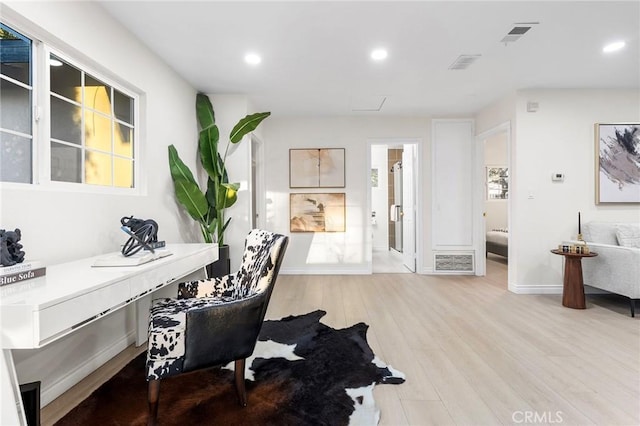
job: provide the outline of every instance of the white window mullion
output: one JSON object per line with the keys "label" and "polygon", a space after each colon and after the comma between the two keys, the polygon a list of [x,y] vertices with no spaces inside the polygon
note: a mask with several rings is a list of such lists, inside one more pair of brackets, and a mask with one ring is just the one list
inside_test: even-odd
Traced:
{"label": "white window mullion", "polygon": [[33,139],[33,136],[29,134],[24,133],[17,131],[12,130],[3,128],[0,127],[0,131],[6,134],[9,134],[22,137],[24,138]]}
{"label": "white window mullion", "polygon": [[31,184],[39,184],[40,180],[40,165],[42,161],[38,139],[40,133],[38,128],[40,120],[41,114],[39,114],[39,101],[38,96],[40,83],[38,80],[40,73],[39,68],[42,62],[40,57],[42,49],[41,43],[32,39],[31,44],[31,74],[30,78],[31,82],[30,93],[31,115],[31,151],[32,155],[31,162]]}
{"label": "white window mullion", "polygon": [[115,136],[116,132],[115,125],[116,125],[115,118],[115,94],[113,86],[110,85],[110,100],[111,98],[110,106],[110,110],[111,118],[110,116],[111,138],[111,185],[115,186],[116,173],[115,162]]}
{"label": "white window mullion", "polygon": [[67,98],[56,93],[52,92],[50,92],[50,96],[54,97],[71,104],[79,107],[83,105],[82,104],[72,99]]}
{"label": "white window mullion", "polygon": [[[29,85],[14,79],[10,77],[3,74],[0,74],[0,79],[5,80],[12,83],[13,84],[26,89],[28,90],[32,90],[33,86],[34,85]],[[33,65],[33,48],[35,43],[32,40],[32,67]]]}
{"label": "white window mullion", "polygon": [[[133,113],[134,117],[133,121],[134,125],[132,134],[134,146],[133,155],[134,178],[133,183],[134,187],[146,192],[146,187],[143,187],[143,181],[141,178],[146,171],[142,169],[146,163],[141,159],[142,148],[140,142],[141,125],[140,118],[140,99],[138,96],[134,96],[134,101],[136,106]],[[146,186],[146,181],[144,183]]]}
{"label": "white window mullion", "polygon": [[80,87],[82,104],[81,111],[81,127],[80,131],[81,135],[81,158],[80,162],[81,168],[81,173],[80,180],[82,184],[86,184],[86,172],[85,168],[86,158],[87,153],[86,150],[85,113],[85,74],[84,70],[81,70],[81,89]]}
{"label": "white window mullion", "polygon": [[50,120],[51,112],[49,98],[50,89],[49,68],[49,49],[39,42],[35,45],[34,90],[35,107],[39,112],[39,116],[34,127],[34,139],[37,150],[38,161],[37,164],[37,180],[34,179],[34,183],[48,185],[51,181],[51,139]]}

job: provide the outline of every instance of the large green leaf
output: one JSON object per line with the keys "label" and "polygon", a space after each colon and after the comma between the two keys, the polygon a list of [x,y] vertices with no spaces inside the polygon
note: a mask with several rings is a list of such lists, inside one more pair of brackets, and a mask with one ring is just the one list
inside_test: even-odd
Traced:
{"label": "large green leaf", "polygon": [[214,234],[216,233],[217,225],[217,218],[215,217],[213,217],[210,224],[207,226],[205,228],[209,234]]}
{"label": "large green leaf", "polygon": [[203,194],[197,184],[194,183],[185,179],[176,179],[174,182],[176,197],[185,208],[191,217],[195,220],[203,224],[207,224],[207,219],[209,208],[205,195]]}
{"label": "large green leaf", "polygon": [[230,141],[234,144],[239,142],[246,134],[256,129],[259,124],[272,113],[268,112],[262,112],[249,115],[239,121],[233,129],[230,134]]}
{"label": "large green leaf", "polygon": [[215,124],[215,117],[213,108],[209,98],[207,95],[199,93],[196,98],[196,110],[198,121],[202,129],[209,128]]}
{"label": "large green leaf", "polygon": [[193,183],[197,186],[196,181],[192,173],[188,167],[184,163],[180,158],[178,153],[174,145],[170,145],[168,148],[169,163],[171,176],[174,182],[179,179],[183,179]]}
{"label": "large green leaf", "polygon": [[222,172],[222,178],[221,182],[226,183],[228,182],[228,175],[227,170],[225,166],[221,156],[219,154],[219,168]]}
{"label": "large green leaf", "polygon": [[210,216],[214,218],[217,214],[217,208],[218,208],[216,200],[216,195],[218,192],[218,188],[213,180],[209,177],[207,185],[206,198],[210,207]]}
{"label": "large green leaf", "polygon": [[266,118],[270,116],[270,112],[265,112],[249,115],[239,121],[230,134],[230,145],[225,148],[223,157],[218,151],[219,147],[219,130],[215,123],[215,115],[209,96],[199,93],[196,98],[196,109],[197,119],[201,129],[198,142],[200,162],[209,177],[207,183],[207,191],[203,193],[189,168],[182,162],[173,144],[169,148],[169,158],[171,175],[173,180],[177,199],[185,208],[191,217],[199,223],[206,242],[212,241],[211,237],[215,234],[218,242],[222,243],[225,230],[229,224],[231,217],[225,220],[224,209],[233,205],[237,200],[238,183],[230,183],[225,166],[225,160],[245,135],[253,131]]}
{"label": "large green leaf", "polygon": [[211,177],[220,175],[217,158],[219,156],[218,151],[219,131],[217,126],[215,125],[201,131],[199,135],[199,150],[201,163],[203,167],[208,174]]}
{"label": "large green leaf", "polygon": [[222,245],[224,244],[224,232],[227,228],[230,222],[231,218],[228,218],[224,225],[218,232],[217,244]]}
{"label": "large green leaf", "polygon": [[240,183],[223,183],[221,186],[225,188],[224,205],[223,203],[224,208],[231,207],[237,200],[237,192],[240,186]]}

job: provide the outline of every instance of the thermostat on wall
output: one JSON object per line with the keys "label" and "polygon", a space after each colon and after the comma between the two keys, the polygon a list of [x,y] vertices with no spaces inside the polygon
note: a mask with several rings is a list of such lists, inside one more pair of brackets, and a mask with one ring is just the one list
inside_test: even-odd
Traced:
{"label": "thermostat on wall", "polygon": [[565,181],[564,180],[564,174],[562,173],[553,173],[552,176],[552,181],[559,182]]}

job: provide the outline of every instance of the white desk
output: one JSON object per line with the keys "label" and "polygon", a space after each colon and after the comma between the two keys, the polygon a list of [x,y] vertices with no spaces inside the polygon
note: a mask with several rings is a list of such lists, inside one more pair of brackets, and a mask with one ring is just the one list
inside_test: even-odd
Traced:
{"label": "white desk", "polygon": [[147,319],[151,298],[145,296],[217,260],[218,250],[215,244],[172,244],[167,246],[172,255],[142,265],[131,267],[92,267],[95,259],[99,256],[47,267],[46,276],[18,283],[0,287],[0,341],[2,348],[0,371],[1,425],[26,424],[11,349],[26,348],[40,348],[130,303],[135,302],[137,322],[136,343],[140,346],[146,339]]}

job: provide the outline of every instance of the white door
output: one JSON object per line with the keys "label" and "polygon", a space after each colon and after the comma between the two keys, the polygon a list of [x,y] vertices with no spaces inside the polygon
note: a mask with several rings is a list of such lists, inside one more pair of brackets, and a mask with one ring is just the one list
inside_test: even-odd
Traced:
{"label": "white door", "polygon": [[412,272],[416,272],[416,257],[415,253],[416,241],[415,237],[416,233],[415,229],[416,225],[415,216],[415,183],[414,179],[415,153],[415,145],[411,144],[405,144],[402,157],[402,183],[402,204],[403,264]]}
{"label": "white door", "polygon": [[[403,180],[404,176],[402,168],[402,162],[399,161],[393,165],[393,174],[394,188],[393,192],[394,196],[393,206],[397,206],[395,209],[402,209],[403,201]],[[401,216],[398,216],[394,223],[395,244],[393,248],[400,253],[403,252],[403,220]],[[401,210],[398,213],[396,210],[396,214],[400,214]]]}

